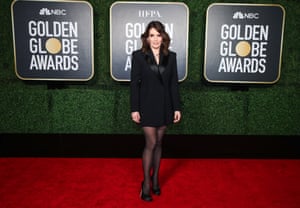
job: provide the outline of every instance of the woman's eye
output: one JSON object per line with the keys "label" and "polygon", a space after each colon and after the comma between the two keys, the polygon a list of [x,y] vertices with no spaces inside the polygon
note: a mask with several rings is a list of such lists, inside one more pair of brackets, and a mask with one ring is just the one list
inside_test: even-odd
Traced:
{"label": "woman's eye", "polygon": [[158,37],[162,37],[161,36],[160,34],[155,35],[153,34],[148,35],[151,37],[156,37],[154,36]]}

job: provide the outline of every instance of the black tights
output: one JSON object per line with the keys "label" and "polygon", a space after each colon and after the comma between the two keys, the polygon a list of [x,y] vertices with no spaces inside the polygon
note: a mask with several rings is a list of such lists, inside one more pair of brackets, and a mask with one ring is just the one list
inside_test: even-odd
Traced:
{"label": "black tights", "polygon": [[162,151],[162,139],[166,129],[166,126],[163,126],[159,127],[143,127],[144,134],[145,138],[145,147],[143,152],[142,161],[144,176],[144,190],[145,194],[150,192],[151,174],[151,170],[152,172],[153,179],[152,183],[153,187],[158,188],[159,184],[158,177],[159,170]]}

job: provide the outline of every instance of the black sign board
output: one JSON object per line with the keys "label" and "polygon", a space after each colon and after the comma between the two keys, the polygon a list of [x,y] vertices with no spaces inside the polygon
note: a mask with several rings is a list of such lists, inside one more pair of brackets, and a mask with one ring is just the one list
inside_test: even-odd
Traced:
{"label": "black sign board", "polygon": [[279,5],[257,4],[239,4],[215,3],[210,5],[207,10],[206,31],[205,53],[204,66],[204,76],[206,80],[210,82],[228,83],[245,83],[272,84],[278,81],[280,77],[280,73],[285,11],[283,7]]}
{"label": "black sign board", "polygon": [[84,81],[91,79],[94,73],[93,64],[93,9],[89,3],[82,1],[29,1],[13,1],[11,6],[14,41],[15,63],[15,69],[17,77],[24,80],[61,80]]}
{"label": "black sign board", "polygon": [[177,53],[178,78],[180,82],[185,79],[187,75],[188,47],[188,41],[189,11],[186,5],[183,3],[167,2],[169,3],[157,2],[116,2],[111,5],[110,12],[110,48],[111,54],[110,58],[111,70],[111,75],[114,80],[119,81],[130,81],[131,61],[131,55],[133,51],[141,47],[141,42],[140,38],[148,23],[153,20],[160,20],[165,26],[165,28],[171,38],[171,42],[170,49]]}

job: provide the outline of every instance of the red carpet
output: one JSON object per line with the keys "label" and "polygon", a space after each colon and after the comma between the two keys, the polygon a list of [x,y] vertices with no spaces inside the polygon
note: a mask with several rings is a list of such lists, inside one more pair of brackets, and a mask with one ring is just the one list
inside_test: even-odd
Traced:
{"label": "red carpet", "polygon": [[139,194],[142,177],[141,159],[127,159],[113,158],[109,159],[97,158],[0,158],[0,208],[135,208],[144,207],[167,208],[287,208],[300,208],[300,160],[272,159],[163,159],[161,169],[161,180],[162,196],[154,196],[154,201],[149,203],[140,200]]}

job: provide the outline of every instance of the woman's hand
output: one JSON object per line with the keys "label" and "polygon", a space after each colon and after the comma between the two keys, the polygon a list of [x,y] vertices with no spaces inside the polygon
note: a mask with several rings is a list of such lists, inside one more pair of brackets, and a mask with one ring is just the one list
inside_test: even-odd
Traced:
{"label": "woman's hand", "polygon": [[180,121],[181,117],[181,112],[179,111],[175,111],[174,114],[174,121],[172,122],[177,123]]}
{"label": "woman's hand", "polygon": [[131,112],[131,117],[134,122],[139,123],[140,123],[140,114],[137,110],[136,112]]}

